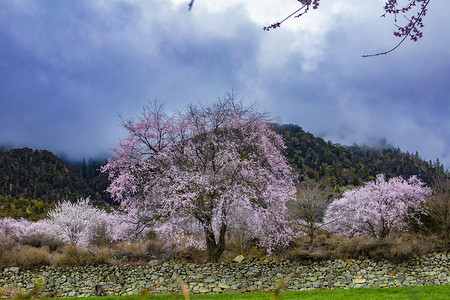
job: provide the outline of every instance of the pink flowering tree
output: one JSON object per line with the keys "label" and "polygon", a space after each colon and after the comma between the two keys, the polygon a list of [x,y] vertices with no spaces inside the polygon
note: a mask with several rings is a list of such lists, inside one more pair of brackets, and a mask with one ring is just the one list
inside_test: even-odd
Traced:
{"label": "pink flowering tree", "polygon": [[[128,137],[115,148],[113,157],[102,170],[109,173],[111,184],[108,190],[116,200],[121,202],[123,208],[129,211],[141,227],[155,226],[165,236],[183,236],[193,244],[206,249],[210,260],[215,261],[220,257],[225,248],[226,233],[237,224],[245,223],[252,235],[258,239],[260,244],[269,250],[278,245],[286,245],[294,235],[286,219],[286,203],[295,196],[292,172],[281,152],[285,147],[282,138],[266,125],[264,115],[238,102],[231,95],[208,106],[188,106],[183,113],[169,115],[165,113],[162,106],[153,103],[146,107],[137,121],[123,121]],[[246,222],[237,222],[242,216],[246,216]]]}
{"label": "pink flowering tree", "polygon": [[30,240],[41,240],[44,235],[43,233],[44,223],[41,219],[41,221],[34,222],[23,219],[17,220],[10,218],[0,219],[0,253],[9,249],[16,245],[21,245],[29,243]]}
{"label": "pink flowering tree", "polygon": [[413,176],[407,180],[400,177],[396,177],[386,181],[384,175],[380,173],[374,181],[366,183],[366,185],[362,187],[344,192],[343,197],[332,202],[328,207],[324,217],[324,221],[327,225],[327,229],[331,232],[349,236],[357,234],[370,234],[375,237],[385,238],[393,227],[399,230],[405,229],[408,219],[413,219],[420,223],[419,215],[426,212],[424,204],[427,198],[432,192],[417,176]]}
{"label": "pink flowering tree", "polygon": [[35,222],[24,219],[17,220],[9,217],[8,218],[0,219],[0,235],[9,237],[13,239],[20,244],[24,238],[35,235],[40,235],[43,227],[43,222],[39,221]]}

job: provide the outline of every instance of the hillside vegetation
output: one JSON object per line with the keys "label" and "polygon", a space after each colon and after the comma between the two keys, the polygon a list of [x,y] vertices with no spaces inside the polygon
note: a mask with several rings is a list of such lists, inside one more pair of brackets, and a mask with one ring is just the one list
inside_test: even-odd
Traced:
{"label": "hillside vegetation", "polygon": [[[388,178],[399,176],[408,178],[412,175],[417,175],[430,186],[434,185],[437,178],[446,178],[448,174],[438,160],[434,162],[422,160],[417,152],[413,155],[387,145],[383,148],[373,148],[365,146],[344,146],[332,143],[303,130],[300,126],[290,124],[286,125],[271,124],[272,129],[282,136],[287,147],[284,154],[297,173],[299,182],[312,180],[334,189],[338,193],[348,188],[361,185],[365,182],[373,180],[377,174],[384,173]],[[91,160],[68,164],[49,151],[24,148],[0,152],[0,217],[9,216],[34,220],[42,218],[48,210],[51,204],[64,200],[74,201],[78,198],[90,196],[94,203],[111,202],[111,197],[104,191],[109,183],[107,175],[99,172],[102,162]]]}
{"label": "hillside vegetation", "polygon": [[365,182],[373,180],[377,174],[385,174],[388,178],[400,176],[407,178],[415,174],[429,185],[434,185],[437,178],[448,176],[439,160],[434,162],[422,160],[417,152],[413,155],[408,153],[404,153],[399,149],[386,144],[379,148],[358,145],[346,146],[335,144],[330,141],[326,142],[321,138],[303,130],[300,126],[290,124],[284,125],[272,124],[272,129],[283,137],[287,148],[285,154],[290,164],[296,169],[300,181],[308,180],[321,181],[336,189],[341,189],[347,186],[359,186]]}

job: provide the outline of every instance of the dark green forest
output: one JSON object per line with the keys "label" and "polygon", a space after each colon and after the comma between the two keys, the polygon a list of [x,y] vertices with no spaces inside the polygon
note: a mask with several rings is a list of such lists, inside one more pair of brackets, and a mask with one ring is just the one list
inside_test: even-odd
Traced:
{"label": "dark green forest", "polygon": [[[67,200],[74,201],[79,197],[86,197],[90,196],[92,201],[97,204],[112,203],[111,199],[105,191],[109,183],[107,174],[100,173],[100,168],[107,160],[96,161],[91,159],[78,162],[65,162],[57,156],[47,150],[33,150],[28,148],[7,150],[0,149],[0,217],[9,216],[34,220],[44,217],[48,210],[58,201]],[[286,145],[285,154],[289,162],[296,171],[299,182],[312,180],[334,189],[338,194],[348,188],[361,185],[366,182],[374,179],[377,174],[383,173],[388,177],[400,176],[407,178],[413,175],[417,175],[430,186],[433,186],[438,178],[448,178],[449,174],[438,160],[434,162],[422,160],[417,152],[413,155],[387,145],[380,148],[354,145],[350,146],[344,146],[330,142],[304,131],[299,125],[286,125],[270,124],[273,130],[283,136]]]}
{"label": "dark green forest", "polygon": [[79,196],[85,197],[92,193],[86,182],[53,153],[45,150],[34,150],[27,148],[15,149],[0,154],[0,195],[6,197],[15,198],[20,197],[32,199],[39,199],[49,203],[65,199],[74,200]]}
{"label": "dark green forest", "polygon": [[[15,149],[0,153],[0,217],[5,216],[11,216],[17,218],[24,218],[32,220],[44,217],[48,210],[56,203],[63,200],[75,201],[79,197],[86,197],[90,196],[93,201],[101,202],[103,192],[98,192],[90,187],[88,181],[79,174],[75,168],[68,165],[51,152],[44,150],[34,150],[27,148]],[[95,178],[90,178],[90,182],[95,182]]]}
{"label": "dark green forest", "polygon": [[296,169],[299,181],[309,180],[320,181],[338,191],[349,187],[361,185],[365,182],[373,180],[376,175],[382,173],[389,178],[399,176],[406,178],[416,174],[426,183],[432,187],[435,183],[436,179],[449,176],[438,159],[434,162],[422,160],[417,152],[413,155],[409,153],[403,153],[400,149],[387,145],[380,148],[354,145],[350,146],[344,146],[330,142],[326,142],[321,138],[304,131],[300,126],[271,124],[272,129],[283,137],[287,148],[285,154],[290,164]]}

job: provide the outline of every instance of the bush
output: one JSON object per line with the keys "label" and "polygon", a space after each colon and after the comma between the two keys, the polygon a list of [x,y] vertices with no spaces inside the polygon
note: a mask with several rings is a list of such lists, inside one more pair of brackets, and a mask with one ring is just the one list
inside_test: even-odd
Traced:
{"label": "bush", "polygon": [[384,258],[384,253],[392,246],[392,242],[385,239],[380,239],[374,238],[370,236],[365,235],[361,235],[350,238],[344,242],[338,245],[332,252],[332,258],[359,258],[357,257],[371,258],[377,260]]}
{"label": "bush", "polygon": [[57,254],[54,260],[53,264],[57,266],[74,266],[87,265],[95,261],[93,254],[86,249],[78,247],[74,244],[69,244],[64,246],[61,252]]}
{"label": "bush", "polygon": [[192,246],[187,246],[189,247],[178,248],[176,251],[176,259],[181,263],[204,263],[208,261],[208,258],[206,252],[197,248]]}
{"label": "bush", "polygon": [[116,260],[116,263],[126,263],[136,261],[144,261],[148,259],[148,254],[145,245],[141,242],[142,243],[128,242],[123,242],[113,245],[112,250],[114,254],[113,259]]}
{"label": "bush", "polygon": [[320,249],[314,249],[312,250],[308,248],[309,249],[301,248],[294,248],[288,250],[283,254],[283,258],[288,259],[294,261],[305,261],[303,260],[312,261],[317,261],[326,260],[331,258],[331,252],[326,250]]}
{"label": "bush", "polygon": [[435,236],[428,236],[420,234],[393,232],[383,239],[377,238],[367,235],[361,235],[348,238],[343,236],[335,235],[328,236],[324,234],[319,235],[311,248],[309,245],[307,237],[299,237],[287,248],[278,255],[279,258],[299,261],[305,260],[310,261],[314,261],[332,259],[367,258],[375,260],[381,260],[386,259],[395,262],[403,261],[412,258],[435,252],[447,252],[444,242]]}
{"label": "bush", "polygon": [[113,239],[112,238],[110,234],[110,230],[106,214],[104,214],[101,219],[98,220],[92,224],[90,230],[90,235],[89,233],[87,244],[93,246],[103,246],[111,244]]}
{"label": "bush", "polygon": [[427,203],[428,209],[428,216],[425,223],[430,232],[437,235],[445,242],[446,250],[449,251],[450,249],[450,178],[445,180],[441,180],[435,187],[435,192],[433,196]]}
{"label": "bush", "polygon": [[433,236],[427,236],[419,234],[391,234],[388,239],[392,241],[392,245],[389,251],[386,255],[386,258],[390,260],[397,261],[407,260],[411,258],[420,256],[434,252],[439,252],[443,250],[442,243],[439,239]]}
{"label": "bush", "polygon": [[0,233],[0,254],[5,252],[13,248],[17,243],[12,237],[5,235],[4,235]]}
{"label": "bush", "polygon": [[379,239],[368,236],[358,236],[351,238],[337,246],[333,251],[332,258],[354,258],[363,257],[376,260],[387,259],[391,261],[396,262],[410,259],[411,258],[442,250],[442,243],[434,237],[428,237],[420,234],[396,233],[392,233],[384,239]]}
{"label": "bush", "polygon": [[51,256],[48,250],[44,248],[38,248],[26,245],[24,246],[18,246],[2,254],[2,265],[7,266],[17,266],[22,268],[27,269],[38,267],[44,265],[49,265],[51,262]]}
{"label": "bush", "polygon": [[176,254],[174,249],[174,245],[169,244],[163,241],[156,239],[145,241],[144,244],[147,254],[148,258],[156,258],[166,260],[170,260],[175,258]]}

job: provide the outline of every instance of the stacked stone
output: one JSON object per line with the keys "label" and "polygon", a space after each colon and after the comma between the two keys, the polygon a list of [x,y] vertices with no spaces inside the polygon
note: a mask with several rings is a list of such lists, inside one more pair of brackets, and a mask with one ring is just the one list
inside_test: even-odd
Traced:
{"label": "stacked stone", "polygon": [[133,265],[112,266],[56,267],[47,266],[32,270],[21,270],[17,267],[5,268],[0,274],[0,296],[7,298],[12,297],[19,292],[28,292],[33,290],[35,283],[40,280],[44,283],[40,295],[46,297],[80,297],[98,294],[111,295],[131,295],[143,292],[159,294],[181,293],[181,284],[185,283],[191,293],[236,293],[273,290],[277,284],[284,282],[284,290],[307,290],[321,288],[331,289],[342,288],[383,287],[433,285],[450,284],[450,254],[432,254],[396,264],[386,261],[359,260],[355,259],[326,261],[310,263],[285,261],[277,261],[265,258],[250,258],[239,257],[232,263],[208,264],[179,264],[152,260],[148,264],[139,266]]}

